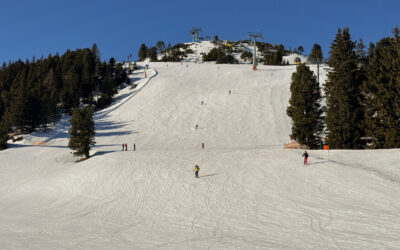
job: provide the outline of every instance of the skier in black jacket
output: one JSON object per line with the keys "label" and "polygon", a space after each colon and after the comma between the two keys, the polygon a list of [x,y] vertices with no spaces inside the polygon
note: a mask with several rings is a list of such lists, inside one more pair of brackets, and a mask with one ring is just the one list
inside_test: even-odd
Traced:
{"label": "skier in black jacket", "polygon": [[309,155],[308,155],[307,151],[305,151],[302,156],[303,158],[304,156],[304,165],[308,164],[307,161]]}

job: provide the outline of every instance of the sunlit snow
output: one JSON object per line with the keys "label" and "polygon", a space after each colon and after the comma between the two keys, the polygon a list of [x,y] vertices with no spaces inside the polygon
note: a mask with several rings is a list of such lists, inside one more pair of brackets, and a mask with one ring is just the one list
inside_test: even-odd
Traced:
{"label": "sunlit snow", "polygon": [[[124,88],[118,93],[112,106],[95,114],[96,143],[90,159],[76,164],[68,146],[68,120],[67,116],[49,133],[36,133],[0,152],[0,248],[5,249],[332,249],[355,249],[400,248],[400,150],[310,150],[309,166],[302,165],[302,150],[285,150],[282,145],[289,142],[291,120],[286,114],[291,76],[296,66],[260,66],[258,72],[250,71],[250,65],[218,65],[211,63],[147,63],[146,80],[142,69],[130,76],[139,84],[136,89]],[[196,163],[200,166],[200,178],[194,178],[193,169]],[[36,141],[46,142],[44,146],[31,146]],[[326,71],[321,71],[321,82],[326,81]],[[128,144],[128,151],[121,151],[123,142]],[[200,149],[202,141],[206,148]]]}

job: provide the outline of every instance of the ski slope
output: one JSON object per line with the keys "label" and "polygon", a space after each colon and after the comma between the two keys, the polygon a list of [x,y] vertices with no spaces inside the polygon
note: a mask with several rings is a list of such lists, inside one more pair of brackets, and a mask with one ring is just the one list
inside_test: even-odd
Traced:
{"label": "ski slope", "polygon": [[[261,66],[257,72],[250,71],[249,65],[225,65],[185,63],[151,63],[145,79],[141,70],[130,76],[139,84],[135,89],[125,88],[120,91],[112,106],[95,114],[96,134],[96,145],[89,160],[75,163],[68,147],[68,125],[66,117],[49,133],[38,133],[27,136],[25,140],[0,153],[0,249],[6,249],[378,249],[400,249],[400,150],[357,151],[353,150],[310,151],[310,165],[303,167],[300,150],[283,150],[283,144],[288,142],[291,124],[286,114],[291,76],[296,66]],[[200,165],[200,179],[194,179],[193,166]],[[32,146],[33,141],[45,141],[45,146]],[[128,151],[121,151],[123,142],[128,144]],[[326,80],[325,72],[321,72],[321,82]],[[205,149],[201,149],[201,142],[205,142]],[[136,151],[131,150],[136,143]]]}

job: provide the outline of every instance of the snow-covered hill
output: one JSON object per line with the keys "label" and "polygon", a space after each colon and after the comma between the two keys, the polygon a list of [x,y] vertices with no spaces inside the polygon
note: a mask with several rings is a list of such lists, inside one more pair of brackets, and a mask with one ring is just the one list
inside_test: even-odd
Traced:
{"label": "snow-covered hill", "polygon": [[[246,51],[254,53],[254,45],[246,42],[237,42],[221,41],[217,43],[210,41],[202,41],[196,42],[185,43],[186,49],[181,48],[180,51],[184,52],[190,49],[193,53],[187,54],[183,61],[186,62],[203,62],[203,54],[207,54],[214,48],[218,48],[218,46],[226,46],[232,48],[232,54],[236,60],[240,63],[251,63],[251,60],[243,60],[241,57],[242,52]],[[295,53],[283,56],[283,62],[289,62],[289,64],[293,64],[296,57],[300,58],[301,62],[307,62],[308,58],[307,56],[302,55]],[[263,60],[264,51],[257,51],[257,56],[259,60]],[[164,54],[159,54],[157,59],[161,60]],[[149,60],[147,58],[147,63]]]}
{"label": "snow-covered hill", "polygon": [[[295,66],[260,66],[257,72],[251,71],[248,65],[225,65],[185,63],[148,63],[150,67],[146,72],[146,80],[142,69],[130,76],[138,83],[138,88],[121,90],[112,106],[95,114],[96,140],[92,158],[76,164],[68,148],[66,119],[50,134],[34,134],[24,141],[0,153],[0,248],[5,249],[311,249],[355,249],[400,248],[400,195],[400,150],[357,151],[353,150],[310,151],[310,165],[303,167],[300,150],[284,150],[282,145],[289,140],[290,120],[286,115],[291,74],[295,71]],[[194,179],[193,168],[196,163],[200,165],[200,179]],[[44,146],[31,146],[33,141],[45,141]],[[123,142],[128,144],[128,151],[121,151]],[[325,72],[321,72],[321,82],[326,81]],[[201,149],[201,142],[205,142],[205,149]],[[134,143],[137,151],[131,151]]]}

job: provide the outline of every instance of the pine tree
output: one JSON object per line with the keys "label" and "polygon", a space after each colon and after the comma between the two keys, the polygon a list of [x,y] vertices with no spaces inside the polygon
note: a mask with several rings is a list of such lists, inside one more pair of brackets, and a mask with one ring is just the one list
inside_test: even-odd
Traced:
{"label": "pine tree", "polygon": [[0,150],[6,149],[7,147],[8,134],[9,130],[8,126],[4,119],[3,118],[0,122]]}
{"label": "pine tree", "polygon": [[321,63],[323,58],[323,56],[321,46],[315,43],[312,48],[311,52],[309,56],[309,60],[313,63]]}
{"label": "pine tree", "polygon": [[365,127],[366,136],[373,139],[371,147],[376,148],[396,148],[400,147],[400,42],[398,29],[394,28],[394,38],[388,37],[382,39],[374,46],[370,46],[368,61],[368,66],[366,67],[367,75],[367,79],[363,85],[363,92],[365,99],[365,111],[366,129]]}
{"label": "pine tree", "polygon": [[157,61],[157,48],[155,47],[151,47],[148,51],[148,56],[150,59],[150,61],[155,62]]}
{"label": "pine tree", "polygon": [[328,142],[331,148],[340,148],[347,149],[362,148],[363,144],[361,138],[363,135],[362,127],[363,113],[361,102],[361,96],[360,85],[362,84],[360,74],[358,67],[359,60],[355,52],[355,42],[351,41],[350,33],[348,28],[344,28],[343,31],[339,28],[335,40],[331,43],[330,57],[328,63],[332,70],[328,75],[328,79],[325,84],[326,104],[327,105],[325,122],[327,128]]}
{"label": "pine tree", "polygon": [[251,61],[253,56],[253,53],[252,53],[248,51],[243,51],[241,54],[240,58],[245,61]]}
{"label": "pine tree", "polygon": [[27,78],[27,72],[26,68],[24,68],[18,72],[15,78],[11,87],[10,92],[11,97],[9,101],[10,104],[9,109],[9,123],[13,125],[16,129],[16,130],[25,132],[27,123],[28,115],[27,109],[29,105],[28,100],[28,90],[25,82]]}
{"label": "pine tree", "polygon": [[158,41],[156,44],[157,50],[158,48],[159,53],[162,53],[165,49],[165,45],[164,41]]}
{"label": "pine tree", "polygon": [[138,52],[138,56],[140,61],[142,61],[146,59],[148,55],[147,56],[148,50],[148,49],[144,43],[143,44],[142,43]]}
{"label": "pine tree", "polygon": [[291,94],[287,111],[288,116],[292,119],[293,123],[292,130],[292,134],[294,138],[298,138],[299,143],[309,146],[311,148],[316,148],[319,146],[320,136],[323,130],[322,115],[322,109],[320,103],[321,99],[319,83],[317,81],[312,71],[304,64],[298,64],[296,72],[292,74],[292,80],[290,88]]}
{"label": "pine tree", "polygon": [[117,86],[119,86],[126,82],[127,78],[127,74],[124,68],[123,68],[121,63],[117,63],[115,67],[114,73],[115,75],[115,79]]}
{"label": "pine tree", "polygon": [[303,46],[299,46],[295,51],[300,54],[304,52],[304,50]]}
{"label": "pine tree", "polygon": [[217,64],[232,64],[237,63],[237,60],[230,54],[225,53],[225,49],[223,47],[219,47],[217,51],[216,65]]}
{"label": "pine tree", "polygon": [[50,69],[43,81],[44,89],[45,87],[45,92],[42,96],[42,100],[41,102],[43,107],[42,109],[44,110],[48,117],[45,117],[44,126],[45,124],[45,129],[46,131],[46,126],[48,122],[48,121],[52,121],[54,125],[56,121],[59,117],[59,109],[58,111],[57,106],[59,99],[58,94],[60,82],[60,80],[56,75],[55,71],[51,67]]}
{"label": "pine tree", "polygon": [[216,61],[218,57],[218,49],[216,48],[214,48],[210,50],[209,53],[203,55],[203,61]]}
{"label": "pine tree", "polygon": [[283,56],[281,51],[279,49],[278,51],[274,53],[273,62],[274,65],[280,65],[282,64],[282,60]]}
{"label": "pine tree", "polygon": [[93,100],[92,101],[93,93],[93,92],[95,88],[95,84],[94,77],[96,61],[95,54],[92,54],[92,52],[88,50],[86,50],[81,61],[82,65],[80,77],[80,81],[81,97],[83,97],[83,103],[88,104],[92,104]]}
{"label": "pine tree", "polygon": [[70,136],[68,145],[74,152],[74,156],[84,156],[89,159],[90,146],[94,146],[95,142],[94,140],[95,130],[93,118],[93,112],[94,112],[93,108],[89,106],[86,106],[81,109],[75,107],[72,112],[72,116],[70,120],[71,128],[69,131]]}
{"label": "pine tree", "polygon": [[109,71],[110,69],[111,73],[114,73],[114,69],[116,64],[116,61],[114,57],[111,57],[109,60]]}
{"label": "pine tree", "polygon": [[100,50],[99,50],[97,45],[95,42],[92,46],[91,51],[93,55],[94,55],[97,60],[100,60]]}
{"label": "pine tree", "polygon": [[398,26],[395,26],[392,31],[393,34],[395,39],[398,41],[400,40],[400,31]]}
{"label": "pine tree", "polygon": [[356,53],[360,61],[364,62],[366,60],[367,56],[366,52],[365,51],[365,47],[364,43],[362,39],[360,39],[359,42],[358,42],[356,47],[357,49]]}
{"label": "pine tree", "polygon": [[369,47],[367,53],[367,58],[371,58],[373,56],[375,48],[375,44],[371,42],[370,41]]}
{"label": "pine tree", "polygon": [[282,65],[283,52],[282,51],[278,49],[278,51],[271,53],[265,54],[264,57],[264,65]]}
{"label": "pine tree", "polygon": [[62,102],[65,113],[66,112],[71,115],[72,109],[72,108],[79,107],[79,95],[80,97],[79,88],[79,78],[77,72],[76,74],[75,66],[74,68],[73,66],[68,69],[64,75],[63,84],[63,88],[61,92],[62,97]]}

